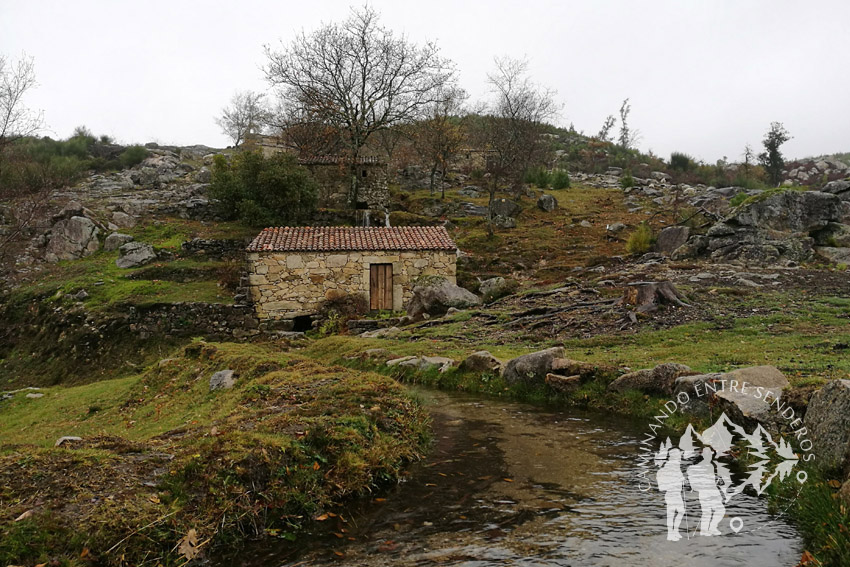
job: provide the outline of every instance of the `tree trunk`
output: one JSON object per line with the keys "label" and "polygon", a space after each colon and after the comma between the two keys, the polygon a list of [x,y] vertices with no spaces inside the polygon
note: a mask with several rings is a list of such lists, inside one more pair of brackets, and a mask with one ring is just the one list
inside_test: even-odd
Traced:
{"label": "tree trunk", "polygon": [[681,307],[689,307],[689,305],[682,300],[686,299],[670,281],[664,281],[660,282],[637,282],[629,284],[625,291],[623,299],[624,304],[635,306],[635,311],[645,313],[652,312],[658,309],[659,304],[672,304]]}
{"label": "tree trunk", "polygon": [[495,201],[495,196],[497,185],[497,177],[493,175],[493,183],[490,188],[488,205],[487,220],[488,235],[492,237],[494,235],[493,218],[493,205]]}
{"label": "tree trunk", "polygon": [[445,188],[446,170],[446,166],[444,162],[441,167],[441,199],[445,201]]}
{"label": "tree trunk", "polygon": [[430,177],[430,193],[432,196],[435,192],[435,177],[438,165],[435,161],[432,167]]}

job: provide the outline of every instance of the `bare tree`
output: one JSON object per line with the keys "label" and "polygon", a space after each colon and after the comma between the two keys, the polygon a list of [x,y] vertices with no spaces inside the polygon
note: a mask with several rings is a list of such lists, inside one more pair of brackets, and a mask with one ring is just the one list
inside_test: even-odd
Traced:
{"label": "bare tree", "polygon": [[[439,169],[441,176],[441,180],[445,181],[448,164],[462,147],[466,139],[464,128],[465,113],[463,105],[468,96],[464,90],[453,85],[446,88],[441,100],[430,105],[425,118],[417,123],[412,130],[412,137],[417,153],[431,167],[430,178],[430,193],[434,195],[436,174]],[[445,198],[445,190],[442,184],[442,198]]]}
{"label": "bare tree", "polygon": [[555,92],[534,84],[528,76],[528,61],[505,58],[495,58],[496,70],[487,76],[495,99],[489,113],[485,118],[486,139],[491,153],[488,160],[488,172],[491,178],[488,212],[488,232],[493,235],[493,205],[500,181],[507,180],[518,183],[524,171],[533,163],[542,161],[548,145],[542,138],[545,128],[545,122],[552,119],[560,109],[554,98]]}
{"label": "bare tree", "polygon": [[604,123],[596,137],[599,140],[605,142],[611,142],[611,131],[616,123],[616,118],[612,115],[608,115]]}
{"label": "bare tree", "polygon": [[0,274],[8,270],[15,255],[30,238],[49,205],[49,198],[52,188],[38,181],[37,171],[27,171],[27,178],[34,178],[31,184],[10,183],[7,178],[23,176],[15,168],[34,165],[15,144],[19,139],[36,134],[43,127],[43,115],[26,107],[23,102],[25,95],[36,86],[33,58],[23,56],[16,62],[11,62],[0,53],[0,200],[3,204],[0,208],[0,249]]}
{"label": "bare tree", "polygon": [[0,167],[2,167],[3,154],[8,147],[18,139],[36,134],[43,127],[43,113],[35,112],[26,107],[23,102],[25,95],[36,86],[36,82],[33,59],[24,55],[16,62],[10,62],[4,55],[0,54]]}
{"label": "bare tree", "polygon": [[269,83],[277,87],[286,106],[302,109],[341,131],[351,165],[352,190],[350,196],[352,202],[357,202],[357,177],[354,166],[365,144],[375,133],[416,118],[426,106],[438,100],[442,87],[455,73],[450,63],[441,57],[435,44],[427,43],[421,47],[379,25],[379,15],[373,8],[366,6],[360,9],[353,9],[349,18],[338,24],[327,24],[311,34],[303,33],[278,52],[266,46],[267,64],[264,72]]}
{"label": "bare tree", "polygon": [[261,133],[270,117],[270,113],[264,102],[265,94],[251,91],[237,91],[233,96],[228,107],[223,108],[221,116],[216,118],[216,122],[221,128],[222,132],[233,140],[234,146],[239,146],[248,134]]}
{"label": "bare tree", "polygon": [[270,116],[268,125],[273,133],[277,135],[283,145],[292,150],[300,156],[305,157],[332,154],[338,153],[341,147],[340,133],[337,129],[302,109],[294,108],[279,105]]}

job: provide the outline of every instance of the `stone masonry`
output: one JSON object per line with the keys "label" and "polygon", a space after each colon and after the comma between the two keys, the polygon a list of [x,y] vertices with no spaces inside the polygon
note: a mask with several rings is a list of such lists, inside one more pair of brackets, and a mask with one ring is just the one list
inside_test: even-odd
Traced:
{"label": "stone masonry", "polygon": [[294,228],[266,229],[248,248],[248,280],[251,298],[259,319],[289,319],[318,313],[323,302],[351,295],[359,295],[368,301],[370,292],[370,269],[373,264],[390,264],[392,268],[392,310],[403,310],[412,296],[412,289],[417,279],[423,276],[442,276],[455,283],[457,250],[443,227],[406,227],[384,228],[340,227],[298,227]]}

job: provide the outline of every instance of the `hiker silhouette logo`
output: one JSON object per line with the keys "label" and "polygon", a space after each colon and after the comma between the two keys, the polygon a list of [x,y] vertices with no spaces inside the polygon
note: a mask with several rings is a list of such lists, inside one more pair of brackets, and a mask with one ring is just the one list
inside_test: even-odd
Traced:
{"label": "hiker silhouette logo", "polygon": [[[732,501],[748,487],[761,496],[774,480],[783,480],[793,473],[800,460],[783,437],[776,443],[769,432],[759,424],[749,433],[722,413],[715,423],[699,434],[690,424],[675,445],[668,437],[662,442],[654,456],[656,488],[664,494],[667,510],[667,540],[678,541],[683,537],[682,528],[689,539],[692,535],[715,536],[725,534],[720,526]],[[748,463],[743,480],[735,481],[729,465],[733,451],[737,452],[736,459]],[[727,532],[738,532],[745,526],[742,519],[734,516],[726,525]],[[802,484],[806,479],[806,471],[798,470],[795,477]],[[699,514],[689,514],[688,506],[694,507],[698,502]]]}

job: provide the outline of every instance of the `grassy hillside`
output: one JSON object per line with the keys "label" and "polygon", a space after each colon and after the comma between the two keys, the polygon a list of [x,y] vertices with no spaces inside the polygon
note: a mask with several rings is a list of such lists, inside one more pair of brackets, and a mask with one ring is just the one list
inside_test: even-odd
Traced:
{"label": "grassy hillside", "polygon": [[[426,417],[398,384],[383,376],[319,363],[281,352],[281,345],[215,344],[196,342],[137,376],[74,387],[42,389],[43,398],[26,397],[31,391],[16,392],[0,414],[0,518],[0,561],[4,564],[36,564],[57,558],[70,564],[147,565],[182,563],[192,553],[176,546],[190,538],[196,551],[267,530],[294,539],[301,525],[347,497],[395,479],[404,463],[419,456],[426,439]],[[209,391],[209,376],[228,367],[239,375],[233,390]],[[52,447],[61,436],[81,436],[85,441]]]}

